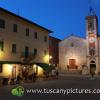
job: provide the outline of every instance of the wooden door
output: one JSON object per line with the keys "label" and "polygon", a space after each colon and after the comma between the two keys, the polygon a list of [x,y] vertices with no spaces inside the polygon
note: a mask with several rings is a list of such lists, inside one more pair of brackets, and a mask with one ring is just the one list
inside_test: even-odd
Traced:
{"label": "wooden door", "polygon": [[72,69],[76,69],[76,60],[74,59],[69,59],[69,68]]}

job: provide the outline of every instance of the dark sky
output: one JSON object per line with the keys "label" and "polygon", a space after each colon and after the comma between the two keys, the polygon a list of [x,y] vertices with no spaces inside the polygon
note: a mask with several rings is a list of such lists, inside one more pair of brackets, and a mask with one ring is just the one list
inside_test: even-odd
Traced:
{"label": "dark sky", "polygon": [[75,36],[85,37],[86,33],[85,25],[86,25],[85,21],[85,17],[89,14],[89,7],[91,4],[96,13],[99,19],[99,24],[100,22],[100,0],[0,0],[0,6],[8,10],[26,18],[32,21],[53,31],[55,33],[51,34],[51,35],[58,38],[63,39],[72,34],[77,35]]}

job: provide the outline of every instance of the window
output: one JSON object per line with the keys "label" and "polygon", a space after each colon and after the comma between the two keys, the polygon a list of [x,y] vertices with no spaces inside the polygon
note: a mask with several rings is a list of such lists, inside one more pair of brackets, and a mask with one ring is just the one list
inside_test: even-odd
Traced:
{"label": "window", "polygon": [[29,36],[29,30],[30,29],[26,28],[26,36]]}
{"label": "window", "polygon": [[1,63],[0,65],[0,73],[2,73],[3,69],[3,67]]}
{"label": "window", "polygon": [[5,28],[5,20],[1,19],[0,20],[0,28]]}
{"label": "window", "polygon": [[37,54],[37,50],[38,49],[34,48],[34,56],[38,55]]}
{"label": "window", "polygon": [[44,55],[47,55],[47,51],[45,49],[44,51]]}
{"label": "window", "polygon": [[95,21],[96,20],[92,19],[92,30],[96,29],[95,28]]}
{"label": "window", "polygon": [[4,42],[2,41],[0,41],[0,50],[3,51],[4,49]]}
{"label": "window", "polygon": [[12,53],[16,53],[16,44],[12,44]]}
{"label": "window", "polygon": [[44,37],[44,42],[47,42],[47,36]]}
{"label": "window", "polygon": [[17,32],[17,27],[18,29],[17,25],[18,24],[13,24],[13,32]]}
{"label": "window", "polygon": [[74,43],[72,41],[70,44],[71,47],[74,47]]}
{"label": "window", "polygon": [[94,21],[95,23],[94,19],[89,19],[88,22],[88,30],[91,31],[95,29]]}
{"label": "window", "polygon": [[28,58],[29,56],[29,47],[26,46],[25,49],[25,57]]}
{"label": "window", "polygon": [[37,32],[34,32],[34,38],[37,39]]}

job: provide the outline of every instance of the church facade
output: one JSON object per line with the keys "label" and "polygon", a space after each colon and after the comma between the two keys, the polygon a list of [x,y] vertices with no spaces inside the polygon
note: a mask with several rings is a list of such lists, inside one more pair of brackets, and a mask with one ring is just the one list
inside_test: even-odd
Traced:
{"label": "church facade", "polygon": [[94,68],[96,73],[99,73],[100,71],[100,37],[98,33],[98,19],[96,15],[93,10],[90,10],[90,15],[88,16],[86,16],[86,38],[82,38],[72,35],[67,38],[63,40],[59,43],[59,65],[62,71],[63,70],[84,70],[83,73],[83,74],[87,74],[89,73],[91,68]]}

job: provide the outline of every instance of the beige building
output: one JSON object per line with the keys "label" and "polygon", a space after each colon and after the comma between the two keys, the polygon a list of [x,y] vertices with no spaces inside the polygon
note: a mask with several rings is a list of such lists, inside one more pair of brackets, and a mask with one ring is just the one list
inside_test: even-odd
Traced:
{"label": "beige building", "polygon": [[[23,66],[29,66],[29,65],[33,66],[33,63],[49,63],[49,59],[48,44],[49,40],[48,39],[48,34],[52,32],[51,31],[39,25],[24,18],[20,16],[6,10],[2,8],[0,8],[0,76],[5,77],[16,77],[22,70]],[[40,70],[42,70],[41,68]]]}
{"label": "beige building", "polygon": [[86,16],[86,38],[82,38],[72,35],[67,38],[63,40],[59,43],[59,65],[61,69],[65,71],[70,70],[74,70],[79,71],[77,70],[82,70],[82,73],[85,74],[89,74],[90,70],[93,68],[94,68],[96,73],[100,73],[100,61],[99,63],[100,59],[100,37],[98,33],[98,19],[96,15],[93,10],[90,10],[90,15],[88,16]]}
{"label": "beige building", "polygon": [[61,66],[63,70],[67,70],[69,65],[69,69],[76,69],[76,67],[78,66],[77,70],[78,69],[80,69],[80,67],[84,64],[86,64],[86,40],[82,38],[77,37],[73,35],[71,35],[71,36],[64,40],[60,42],[59,47],[59,58],[60,66]]}

